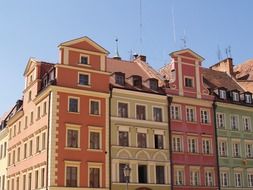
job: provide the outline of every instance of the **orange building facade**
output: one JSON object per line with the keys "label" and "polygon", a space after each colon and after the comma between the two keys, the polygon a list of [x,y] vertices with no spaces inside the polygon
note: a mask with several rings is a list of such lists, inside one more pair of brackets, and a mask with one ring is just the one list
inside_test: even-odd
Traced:
{"label": "orange building facade", "polygon": [[7,180],[7,189],[20,189],[24,190],[37,189],[70,189],[73,187],[81,189],[99,188],[100,189],[109,189],[108,149],[109,149],[108,139],[109,118],[108,120],[109,94],[109,73],[106,72],[106,57],[108,52],[89,38],[85,37],[66,42],[59,45],[60,59],[59,64],[55,64],[47,63],[32,59],[29,60],[24,73],[25,81],[25,85],[23,101],[18,102],[16,106],[15,111],[7,124],[9,131],[8,159]]}

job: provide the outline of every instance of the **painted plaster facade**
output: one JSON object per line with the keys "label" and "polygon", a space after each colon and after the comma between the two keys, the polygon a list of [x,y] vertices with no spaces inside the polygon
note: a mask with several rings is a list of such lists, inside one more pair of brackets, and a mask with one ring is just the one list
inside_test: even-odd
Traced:
{"label": "painted plaster facade", "polygon": [[213,121],[213,97],[209,95],[208,91],[203,84],[201,65],[203,58],[192,51],[188,49],[171,53],[172,60],[171,64],[166,66],[160,70],[161,75],[166,77],[169,81],[169,88],[165,89],[168,96],[171,96],[170,111],[170,125],[171,141],[172,157],[171,161],[172,167],[172,177],[173,189],[179,190],[184,189],[218,189],[217,161],[216,152],[215,129]]}
{"label": "painted plaster facade", "polygon": [[[243,105],[238,105],[230,103],[216,102],[216,115],[217,136],[219,151],[219,157],[220,177],[221,189],[225,189],[229,190],[236,189],[253,189],[253,159],[252,161],[253,153],[253,136],[252,131],[253,111],[252,107],[250,107]],[[234,123],[236,128],[233,127]]]}
{"label": "painted plaster facade", "polygon": [[[111,157],[112,189],[118,190],[126,188],[125,181],[122,181],[122,168],[120,168],[120,164],[128,164],[131,169],[131,172],[129,184],[129,189],[134,190],[140,188],[147,188],[155,190],[170,189],[170,160],[169,149],[168,116],[167,97],[163,95],[152,94],[143,92],[136,92],[124,89],[112,88],[111,109]],[[145,105],[146,109],[146,120],[138,120],[136,117],[136,105]],[[118,107],[120,103],[126,103],[128,106],[128,117],[124,118],[120,117],[118,111]],[[154,121],[153,114],[153,110],[155,107],[162,108],[162,121],[160,122]],[[137,169],[142,165],[147,166],[147,182],[140,182],[140,175],[144,175],[137,172],[141,169]],[[140,147],[138,144],[138,133],[142,134],[144,133],[146,137],[146,147]],[[120,143],[120,133],[127,133],[128,143],[130,144],[124,145]],[[158,173],[157,166],[162,166],[164,173],[162,174],[164,178],[162,183],[156,180],[160,173]],[[155,142],[155,135],[162,135],[162,147],[156,147]]]}
{"label": "painted plaster facade", "polygon": [[0,189],[6,190],[6,186],[7,182],[6,178],[7,174],[7,154],[8,138],[8,128],[4,127],[0,132],[0,167]]}

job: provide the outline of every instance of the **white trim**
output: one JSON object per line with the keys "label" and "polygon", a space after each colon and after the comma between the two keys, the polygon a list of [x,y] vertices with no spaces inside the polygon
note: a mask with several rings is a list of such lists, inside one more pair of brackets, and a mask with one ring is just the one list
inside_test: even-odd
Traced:
{"label": "white trim", "polygon": [[80,185],[80,164],[82,164],[78,161],[64,161],[64,169],[65,167],[64,172],[65,170],[64,177],[64,185],[66,188],[67,173],[67,167],[77,167],[77,187],[81,186]]}

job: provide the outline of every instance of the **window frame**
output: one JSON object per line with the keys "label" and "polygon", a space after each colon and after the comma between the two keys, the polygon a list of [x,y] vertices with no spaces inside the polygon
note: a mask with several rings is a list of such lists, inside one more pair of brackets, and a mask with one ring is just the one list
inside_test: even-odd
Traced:
{"label": "window frame", "polygon": [[[184,87],[187,88],[194,88],[195,86],[195,84],[194,77],[188,76],[184,76]],[[188,81],[187,80],[191,81],[191,86],[188,86]]]}
{"label": "window frame", "polygon": [[[88,162],[88,187],[91,188],[92,188],[90,185],[90,169],[93,168],[98,168],[99,170],[99,187],[97,188],[100,188],[104,185],[102,183],[102,179],[103,175],[102,177],[103,172],[102,167],[102,163],[98,163]],[[98,187],[94,187],[96,188]]]}
{"label": "window frame", "polygon": [[[80,150],[81,146],[80,148],[80,131],[81,133],[80,125],[71,124],[67,124],[66,126],[65,133],[66,131],[65,142],[65,148],[67,149],[76,150]],[[72,147],[68,146],[68,130],[72,130],[77,131],[77,137],[78,135],[77,143],[77,147]]]}
{"label": "window frame", "polygon": [[[81,113],[80,112],[80,97],[70,96],[68,96],[68,113],[77,114]],[[70,108],[70,100],[73,99],[77,100],[77,111],[75,112],[76,111],[71,111]]]}
{"label": "window frame", "polygon": [[[78,83],[77,81],[78,86],[86,87],[90,87],[91,85],[91,74],[89,73],[82,72],[78,72]],[[89,77],[88,78],[88,82],[89,83],[85,84],[80,83],[80,77],[81,75]]]}
{"label": "window frame", "polygon": [[[79,55],[79,61],[78,65],[86,66],[90,66],[90,55],[84,54],[83,53]],[[86,63],[82,63],[82,57],[88,58],[87,59],[87,63],[85,64]]]}
{"label": "window frame", "polygon": [[[196,123],[197,119],[196,121],[196,107],[191,106],[187,106],[185,107],[186,115],[186,122],[195,123]],[[193,111],[191,114],[191,109]]]}
{"label": "window frame", "polygon": [[[130,103],[129,102],[121,101],[117,101],[117,117],[122,118],[129,118],[130,116]],[[120,108],[119,110],[119,104],[126,104],[127,105],[127,109],[126,112],[127,110],[126,114],[127,112],[126,117],[124,116],[122,117],[119,113]]]}
{"label": "window frame", "polygon": [[[96,127],[88,126],[88,150],[91,151],[101,151],[103,150],[102,135],[103,135],[102,132],[103,129],[99,127]],[[91,141],[90,143],[91,139],[91,132],[99,133],[99,147],[98,149],[92,148],[91,147]]]}
{"label": "window frame", "polygon": [[[67,187],[80,187],[80,166],[81,162],[77,161],[64,161],[64,172],[65,170],[64,177],[64,186]],[[67,167],[76,167],[77,169],[77,186],[67,186]]]}
{"label": "window frame", "polygon": [[[135,119],[138,120],[145,120],[143,121],[148,120],[147,107],[147,105],[145,104],[136,103],[135,106]],[[143,118],[141,117],[136,117],[138,116],[137,109],[138,106],[144,107],[144,117]]]}
{"label": "window frame", "polygon": [[[163,107],[159,106],[152,106],[152,120],[156,122],[163,122],[164,120],[164,114]],[[160,109],[161,111],[161,117],[160,115],[161,119],[160,120],[158,119],[157,121],[155,113],[155,109]]]}
{"label": "window frame", "polygon": [[[95,99],[89,99],[89,115],[96,116],[101,116],[101,100]],[[92,105],[91,107],[92,103],[93,102],[97,102],[98,104],[98,114],[92,113]]]}

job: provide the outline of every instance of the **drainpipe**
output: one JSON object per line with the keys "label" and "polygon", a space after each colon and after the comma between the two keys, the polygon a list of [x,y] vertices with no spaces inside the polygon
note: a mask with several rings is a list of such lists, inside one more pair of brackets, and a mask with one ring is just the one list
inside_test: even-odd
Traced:
{"label": "drainpipe", "polygon": [[171,105],[173,98],[174,97],[168,96],[167,95],[168,109],[168,123],[169,139],[169,147],[170,161],[171,165],[170,163],[170,170],[171,184],[170,182],[171,186],[171,190],[173,190],[174,180],[174,170],[173,166],[172,153],[172,141],[171,126],[170,111]]}
{"label": "drainpipe", "polygon": [[52,91],[50,91],[49,95],[48,110],[48,125],[47,140],[47,166],[46,175],[47,173],[46,178],[46,188],[47,190],[49,189],[48,184],[49,186],[48,182],[48,178],[49,178],[48,174],[49,164],[49,140],[50,126],[50,122],[51,114],[50,110],[51,104]]}
{"label": "drainpipe", "polygon": [[219,158],[218,143],[218,136],[217,131],[216,116],[216,109],[217,107],[216,102],[214,99],[213,106],[213,112],[214,114],[213,118],[214,116],[213,122],[214,120],[215,137],[216,154],[217,172],[218,177],[217,175],[218,189],[220,190],[221,185],[220,182],[220,175],[219,162]]}
{"label": "drainpipe", "polygon": [[111,107],[112,91],[113,89],[111,85],[110,84],[109,90],[110,88],[109,104],[109,181],[110,179],[109,184],[109,189],[111,190],[112,188],[112,181],[111,172],[112,174],[111,168],[111,164],[112,166],[111,161]]}

